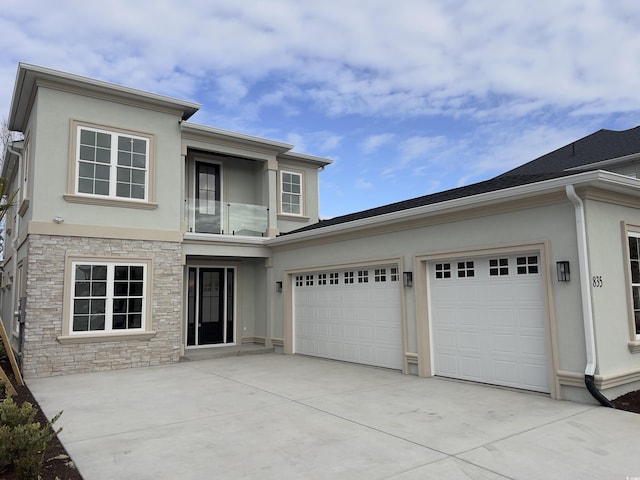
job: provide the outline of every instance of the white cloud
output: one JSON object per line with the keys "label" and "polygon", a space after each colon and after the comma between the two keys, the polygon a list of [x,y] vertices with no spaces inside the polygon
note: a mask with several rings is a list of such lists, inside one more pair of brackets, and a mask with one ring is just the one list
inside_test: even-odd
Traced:
{"label": "white cloud", "polygon": [[354,188],[359,189],[371,189],[374,187],[373,183],[372,183],[361,178],[357,179],[354,185]]}
{"label": "white cloud", "polygon": [[390,143],[394,138],[394,133],[385,133],[383,134],[379,134],[368,136],[362,143],[362,148],[364,152],[368,154],[373,152],[377,150],[382,146]]}
{"label": "white cloud", "polygon": [[413,176],[435,182],[453,175],[456,184],[483,178],[547,152],[552,145],[563,144],[610,124],[625,129],[640,123],[638,85],[640,74],[640,10],[635,0],[539,0],[535,2],[452,0],[429,2],[422,0],[326,0],[318,3],[289,0],[226,2],[219,0],[112,0],[100,3],[75,0],[4,0],[0,16],[0,116],[7,113],[18,61],[24,61],[203,103],[194,121],[293,143],[296,150],[341,157],[339,171],[350,187],[365,163],[385,178]]}

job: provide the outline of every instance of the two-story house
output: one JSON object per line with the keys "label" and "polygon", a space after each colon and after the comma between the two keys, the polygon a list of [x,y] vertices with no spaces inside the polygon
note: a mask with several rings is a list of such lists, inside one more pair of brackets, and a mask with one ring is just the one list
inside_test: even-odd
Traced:
{"label": "two-story house", "polygon": [[[186,349],[215,345],[238,345],[244,342],[265,342],[271,305],[266,286],[273,284],[267,238],[318,221],[318,171],[331,161],[290,151],[294,146],[187,122],[200,105],[30,65],[20,64],[9,119],[9,128],[25,137],[8,148],[2,174],[11,179],[12,190],[19,189],[16,207],[7,218],[2,307],[2,318],[14,334],[14,348],[20,352],[24,376],[28,377],[177,362]],[[22,298],[22,322],[12,312],[19,311]]]}
{"label": "two-story house", "polygon": [[421,376],[439,376],[546,393],[554,398],[606,403],[606,399],[640,388],[640,184],[640,127],[624,131],[601,130],[487,181],[325,220],[318,220],[318,174],[330,160],[292,152],[290,145],[189,123],[197,104],[21,63],[19,67],[8,126],[25,137],[8,147],[2,172],[19,191],[17,204],[7,219],[1,288],[2,318],[13,334],[14,349],[20,353],[25,378],[170,363],[192,353],[251,342],[284,351],[394,369]]}

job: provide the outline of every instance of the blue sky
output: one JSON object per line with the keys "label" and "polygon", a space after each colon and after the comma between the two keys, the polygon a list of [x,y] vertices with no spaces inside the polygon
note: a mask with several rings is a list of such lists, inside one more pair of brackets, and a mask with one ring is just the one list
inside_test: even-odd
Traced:
{"label": "blue sky", "polygon": [[307,0],[112,0],[108,2],[31,0],[3,0],[0,12],[0,116],[7,117],[18,62],[23,61],[201,103],[203,107],[190,121],[295,144],[295,151],[331,158],[335,162],[320,174],[321,216],[330,217],[484,180],[602,128],[624,130],[640,124],[640,4],[635,0],[538,0],[534,1],[464,0]]}

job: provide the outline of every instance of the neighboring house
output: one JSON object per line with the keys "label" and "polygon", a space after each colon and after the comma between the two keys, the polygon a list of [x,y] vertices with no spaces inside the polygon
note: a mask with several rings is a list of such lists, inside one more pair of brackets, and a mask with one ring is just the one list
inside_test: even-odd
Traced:
{"label": "neighboring house", "polygon": [[[493,179],[476,184],[318,222],[318,171],[330,163],[327,159],[293,153],[290,145],[188,123],[198,105],[29,65],[20,64],[8,126],[25,135],[8,150],[3,172],[20,189],[18,206],[8,220],[2,292],[2,317],[15,334],[15,349],[20,350],[26,378],[176,362],[192,349],[255,343],[275,346],[285,351],[396,369],[422,376],[435,375],[548,393],[554,398],[594,402],[584,380],[610,398],[640,387],[640,290],[640,181],[634,178],[640,164],[640,127],[622,132],[602,130]],[[13,318],[22,297],[22,316]]]}

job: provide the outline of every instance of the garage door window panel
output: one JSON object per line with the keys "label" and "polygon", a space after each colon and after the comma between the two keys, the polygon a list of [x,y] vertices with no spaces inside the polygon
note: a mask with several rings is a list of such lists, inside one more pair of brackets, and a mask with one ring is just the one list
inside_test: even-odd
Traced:
{"label": "garage door window panel", "polygon": [[538,256],[523,256],[516,258],[517,272],[518,275],[535,274],[539,274],[538,260]]}
{"label": "garage door window panel", "polygon": [[464,261],[457,263],[457,272],[458,278],[467,278],[475,276],[475,269],[473,261]]}

